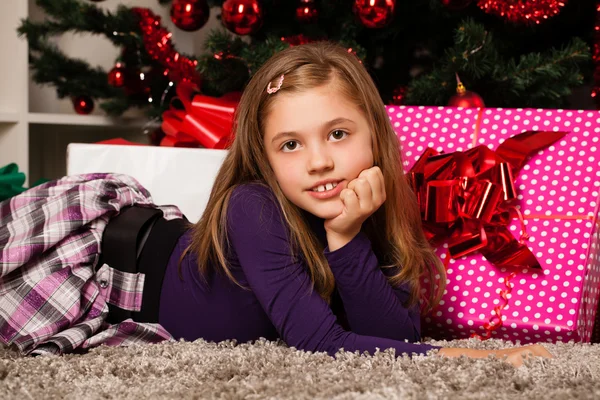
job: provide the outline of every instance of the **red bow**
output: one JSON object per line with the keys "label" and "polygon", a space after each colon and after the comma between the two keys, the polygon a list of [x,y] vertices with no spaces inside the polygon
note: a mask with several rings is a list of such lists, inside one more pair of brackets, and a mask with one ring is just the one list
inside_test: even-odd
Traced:
{"label": "red bow", "polygon": [[[240,98],[240,92],[230,93],[218,98],[202,95],[195,92],[195,87],[188,82],[182,82],[177,85],[177,96],[171,100],[171,109],[164,112],[162,116],[163,120],[161,127],[166,135],[161,142],[161,146],[182,146],[198,144],[206,148],[224,149],[233,138],[232,126],[234,113]],[[176,98],[183,104],[183,109],[174,105]]]}
{"label": "red bow", "polygon": [[420,205],[424,229],[432,245],[436,246],[448,239],[448,254],[455,259],[479,250],[491,263],[499,267],[516,267],[541,268],[538,261],[521,239],[518,242],[506,227],[514,215],[510,212],[518,212],[512,201],[517,197],[513,177],[518,175],[528,156],[564,137],[567,132],[542,132],[528,131],[507,139],[494,151],[482,145],[463,152],[441,154],[428,147],[409,172],[408,178]]}

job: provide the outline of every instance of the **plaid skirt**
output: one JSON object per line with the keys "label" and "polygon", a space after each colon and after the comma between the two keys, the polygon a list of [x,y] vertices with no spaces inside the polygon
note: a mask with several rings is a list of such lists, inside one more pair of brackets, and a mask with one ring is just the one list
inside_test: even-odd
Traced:
{"label": "plaid skirt", "polygon": [[122,174],[101,173],[69,176],[39,185],[0,203],[0,345],[13,346],[24,355],[49,353],[58,354],[77,351],[100,345],[127,345],[137,343],[153,343],[174,338],[157,323],[139,323],[129,319],[113,325],[106,321],[109,304],[131,311],[140,311],[145,275],[121,272],[106,265],[98,266],[102,235],[109,219],[125,207],[133,205],[145,206],[160,209],[165,220],[184,217],[176,205],[158,206],[154,204],[149,192],[133,177]]}

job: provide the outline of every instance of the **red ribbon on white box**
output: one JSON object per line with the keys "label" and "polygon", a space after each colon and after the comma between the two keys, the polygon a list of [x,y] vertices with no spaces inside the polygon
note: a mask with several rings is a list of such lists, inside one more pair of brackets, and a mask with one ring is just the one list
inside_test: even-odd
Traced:
{"label": "red ribbon on white box", "polygon": [[[229,93],[219,98],[212,97],[199,94],[195,86],[188,82],[181,82],[176,89],[177,96],[171,100],[171,108],[163,113],[163,121],[161,127],[166,135],[161,142],[161,146],[184,146],[199,144],[205,148],[222,149],[226,148],[233,139],[234,134],[232,130],[234,114],[242,94],[238,92]],[[176,104],[179,100],[183,108]]]}

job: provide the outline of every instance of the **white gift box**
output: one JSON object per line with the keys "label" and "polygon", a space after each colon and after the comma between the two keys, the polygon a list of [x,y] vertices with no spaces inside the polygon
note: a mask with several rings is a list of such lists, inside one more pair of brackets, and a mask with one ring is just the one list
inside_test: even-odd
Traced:
{"label": "white gift box", "polygon": [[185,148],[123,145],[92,144],[70,143],[67,148],[67,175],[74,175],[88,173],[121,173],[130,175],[140,182],[151,194],[155,204],[160,205],[176,205],[191,222],[198,222],[206,206],[215,178],[228,150],[219,150],[199,148]]}

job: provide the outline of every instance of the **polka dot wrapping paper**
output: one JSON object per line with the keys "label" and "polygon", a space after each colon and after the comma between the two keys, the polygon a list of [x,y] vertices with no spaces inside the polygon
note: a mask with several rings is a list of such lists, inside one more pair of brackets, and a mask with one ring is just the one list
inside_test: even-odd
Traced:
{"label": "polka dot wrapping paper", "polygon": [[[568,131],[564,138],[529,157],[515,180],[519,207],[525,218],[525,224],[529,239],[526,243],[539,262],[542,269],[500,268],[491,264],[478,252],[448,261],[446,290],[439,307],[423,319],[422,334],[435,338],[467,338],[474,334],[485,335],[484,325],[494,319],[496,306],[505,304],[500,292],[507,289],[505,279],[513,272],[517,273],[508,283],[512,288],[507,295],[506,305],[501,311],[502,326],[492,330],[491,336],[522,343],[568,341],[590,341],[600,292],[600,238],[598,218],[600,177],[600,112],[574,110],[514,109],[483,109],[475,145],[484,145],[493,150],[507,139],[524,131]],[[428,146],[445,154],[472,149],[479,109],[435,107],[386,106],[389,116],[402,144],[405,170],[409,170]],[[518,240],[521,232],[521,223],[516,218],[508,227]],[[445,260],[448,245],[444,244],[435,249],[438,256]],[[536,215],[558,217],[532,218]]]}

